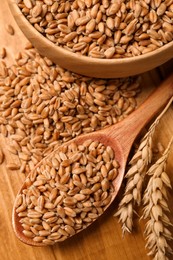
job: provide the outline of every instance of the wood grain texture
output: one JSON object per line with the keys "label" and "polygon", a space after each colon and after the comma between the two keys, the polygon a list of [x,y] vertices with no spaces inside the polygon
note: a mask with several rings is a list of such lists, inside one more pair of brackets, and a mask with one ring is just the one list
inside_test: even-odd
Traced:
{"label": "wood grain texture", "polygon": [[[145,241],[143,236],[144,226],[144,222],[137,219],[135,221],[135,229],[133,234],[128,234],[122,239],[121,227],[113,216],[113,214],[117,208],[117,204],[121,196],[122,190],[119,194],[117,199],[103,216],[86,230],[74,237],[62,243],[57,244],[51,247],[37,248],[31,247],[24,244],[17,239],[12,229],[11,219],[12,209],[15,197],[24,180],[24,176],[16,171],[10,171],[5,168],[5,161],[0,167],[0,247],[0,259],[5,260],[36,260],[40,259],[47,260],[105,260],[133,260],[137,259],[144,260],[150,260],[145,249]],[[0,47],[6,47],[8,52],[7,60],[8,64],[11,64],[16,53],[24,48],[26,40],[22,33],[18,29],[7,7],[7,3],[2,0],[0,11]],[[172,60],[170,62],[155,70],[142,75],[143,79],[143,90],[139,98],[139,103],[145,99],[155,86],[157,86],[161,79],[165,77],[173,65]],[[157,133],[155,136],[155,143],[160,142],[166,147],[173,133],[173,108],[171,107],[165,115],[157,129]],[[6,156],[6,162],[13,162],[15,159],[8,153],[5,140],[0,136],[0,145]],[[173,182],[173,146],[168,161],[168,166],[167,168]],[[5,29],[5,25],[11,23],[15,29],[15,36],[9,36]],[[173,222],[173,202],[171,199],[173,193],[171,190],[170,197],[171,217]]]}
{"label": "wood grain texture", "polygon": [[173,41],[154,51],[146,54],[130,58],[118,59],[108,59],[110,60],[102,59],[92,58],[75,54],[55,45],[45,37],[38,32],[27,20],[22,14],[16,4],[16,0],[8,0],[11,11],[16,21],[20,28],[26,36],[39,51],[42,55],[46,56],[56,63],[65,68],[70,70],[87,76],[96,77],[106,77],[104,78],[125,77],[134,75],[148,71],[162,64],[171,59],[173,55]]}

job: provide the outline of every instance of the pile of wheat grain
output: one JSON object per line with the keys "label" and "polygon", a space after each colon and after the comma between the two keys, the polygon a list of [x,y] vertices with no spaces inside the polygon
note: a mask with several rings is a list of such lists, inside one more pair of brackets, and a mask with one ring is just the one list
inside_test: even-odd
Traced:
{"label": "pile of wheat grain", "polygon": [[140,82],[138,77],[119,79],[100,79],[90,78],[75,74],[63,69],[58,66],[53,64],[49,59],[40,56],[35,49],[30,49],[25,52],[16,56],[16,61],[12,66],[8,68],[2,59],[0,66],[0,132],[7,138],[9,151],[18,156],[20,162],[16,165],[9,165],[10,169],[20,169],[20,171],[28,173],[55,145],[69,140],[83,133],[88,133],[105,127],[113,124],[123,119],[136,108],[136,96],[140,90]]}
{"label": "pile of wheat grain", "polygon": [[140,1],[130,0],[78,0],[70,1],[60,0],[62,1],[50,0],[39,1],[33,0],[17,0],[17,3],[23,14],[34,27],[37,30],[57,46],[60,46],[72,52],[95,58],[120,58],[136,56],[150,52],[159,48],[173,40],[173,0],[144,0]]}

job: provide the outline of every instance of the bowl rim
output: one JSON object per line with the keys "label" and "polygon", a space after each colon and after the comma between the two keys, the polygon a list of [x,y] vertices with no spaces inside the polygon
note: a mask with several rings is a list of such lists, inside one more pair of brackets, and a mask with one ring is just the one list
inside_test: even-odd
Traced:
{"label": "bowl rim", "polygon": [[[76,53],[59,46],[56,45],[47,38],[42,34],[35,28],[34,27],[24,15],[19,7],[15,1],[16,0],[8,0],[10,6],[12,6],[14,18],[16,18],[17,14],[22,24],[26,24],[30,31],[30,35],[36,35],[44,45],[47,45],[58,52],[60,52],[65,56],[72,59],[79,60],[85,62],[89,62],[92,66],[92,64],[96,64],[98,63],[102,65],[108,65],[106,64],[112,65],[125,64],[129,64],[135,62],[135,63],[141,61],[141,62],[148,59],[152,57],[152,58],[156,57],[160,54],[163,54],[164,52],[172,49],[172,55],[173,53],[173,40],[165,44],[157,49],[147,53],[136,56],[121,58],[115,58],[109,59],[103,58],[95,58]],[[32,43],[32,36],[30,39]],[[16,15],[14,15],[15,11]]]}

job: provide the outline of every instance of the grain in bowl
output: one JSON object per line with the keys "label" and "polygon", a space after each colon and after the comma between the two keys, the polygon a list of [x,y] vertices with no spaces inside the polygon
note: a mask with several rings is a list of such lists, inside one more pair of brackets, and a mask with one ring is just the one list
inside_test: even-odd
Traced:
{"label": "grain in bowl", "polygon": [[62,47],[71,52],[90,57],[102,59],[123,58],[137,56],[151,52],[172,41],[173,37],[173,0],[144,0],[140,1],[128,0],[110,0],[112,1],[104,0],[85,0],[66,1],[46,0],[42,1],[30,0],[17,0],[17,3],[23,14],[35,29],[56,45]]}

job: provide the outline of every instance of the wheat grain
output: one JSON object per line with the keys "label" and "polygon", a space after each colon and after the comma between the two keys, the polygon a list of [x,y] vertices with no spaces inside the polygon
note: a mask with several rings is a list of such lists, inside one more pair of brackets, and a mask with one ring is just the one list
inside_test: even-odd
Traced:
{"label": "wheat grain", "polygon": [[1,148],[0,149],[0,164],[2,164],[4,162],[5,156]]}
{"label": "wheat grain", "polygon": [[141,204],[142,190],[144,179],[145,178],[148,166],[152,162],[152,158],[153,136],[155,132],[156,126],[159,124],[160,120],[170,106],[172,102],[173,98],[172,97],[166,106],[150,127],[148,131],[142,139],[136,152],[129,163],[129,169],[126,174],[127,181],[126,185],[123,199],[120,201],[118,210],[114,216],[119,217],[119,220],[122,224],[122,229],[123,233],[126,231],[131,232],[133,227],[133,215],[135,211],[134,207],[136,203],[138,206]]}
{"label": "wheat grain", "polygon": [[149,219],[146,225],[145,233],[147,240],[146,246],[149,250],[149,255],[154,255],[154,259],[160,259],[161,255],[163,259],[167,259],[167,253],[173,253],[171,248],[168,243],[169,240],[173,239],[173,238],[167,227],[168,226],[172,225],[166,213],[169,211],[167,201],[167,193],[166,189],[167,187],[171,188],[170,180],[166,172],[166,166],[167,160],[170,150],[171,145],[173,141],[173,139],[171,139],[166,150],[165,150],[163,154],[149,169],[147,173],[150,177],[148,184],[145,190],[143,198],[144,208],[142,219],[150,218]]}
{"label": "wheat grain", "polygon": [[6,30],[10,35],[14,35],[15,32],[13,26],[9,24],[6,25]]}
{"label": "wheat grain", "polygon": [[[78,145],[74,142],[68,145],[61,146],[55,151],[43,160],[43,163],[34,170],[32,175],[28,177],[25,183],[26,187],[21,194],[17,196],[15,207],[21,223],[25,223],[26,224],[29,219],[30,225],[28,226],[22,225],[23,229],[23,234],[37,241],[47,244],[46,239],[50,240],[53,243],[63,240],[87,227],[89,225],[102,214],[111,201],[112,197],[112,193],[114,189],[111,181],[118,175],[114,175],[111,180],[108,179],[109,173],[115,166],[118,172],[119,165],[116,161],[114,153],[111,147],[106,147],[101,143],[88,140],[81,145]],[[109,169],[106,176],[103,176],[98,170],[102,165],[106,166],[109,163]],[[87,168],[88,163],[93,166],[91,167],[92,175],[86,176],[83,172],[85,173]],[[56,159],[59,164],[57,168],[53,162]],[[98,161],[92,155],[93,151],[96,158],[101,157]],[[39,230],[35,228],[35,224],[39,225]],[[55,232],[55,226],[58,234],[51,235]],[[38,239],[39,236],[45,239]],[[53,175],[49,175],[53,172],[55,172]],[[68,164],[64,163],[68,160]],[[80,219],[80,227],[78,224]]]}
{"label": "wheat grain", "polygon": [[[131,112],[135,109],[137,105],[135,97],[140,91],[140,81],[138,77],[121,79],[113,79],[109,80],[89,78],[78,75],[65,70],[54,64],[45,57],[41,57],[35,49],[29,44],[27,47],[27,51],[18,55],[16,62],[12,67],[8,68],[3,60],[0,64],[0,81],[1,85],[0,98],[1,109],[0,114],[1,121],[0,128],[1,132],[6,138],[8,135],[8,140],[9,150],[18,156],[20,161],[21,170],[27,174],[43,157],[50,150],[55,146],[67,141],[80,134],[94,131],[115,123],[123,119],[127,113]],[[132,94],[129,90],[132,86],[136,86]],[[119,97],[121,100],[121,108],[118,101]]]}
{"label": "wheat grain", "polygon": [[17,164],[15,163],[7,163],[6,165],[7,169],[12,170],[17,170],[21,167]]}
{"label": "wheat grain", "polygon": [[[66,2],[63,0],[59,3],[54,0],[48,3],[34,2],[24,0],[18,3],[18,5],[22,12],[33,26],[41,33],[56,45],[60,46],[70,51],[96,58],[108,58],[106,59],[131,57],[141,55],[154,50],[173,40],[172,19],[172,4],[166,1],[155,4],[155,1],[136,1],[135,4],[133,0],[116,2],[110,1],[105,4],[98,2],[91,2],[88,4],[82,1]],[[165,41],[165,33],[169,31],[169,36]],[[157,33],[147,33],[152,29]],[[142,39],[143,37],[147,37],[147,39]],[[151,43],[153,47],[149,47]]]}
{"label": "wheat grain", "polygon": [[6,49],[3,47],[0,51],[0,58],[3,59],[6,57]]}

